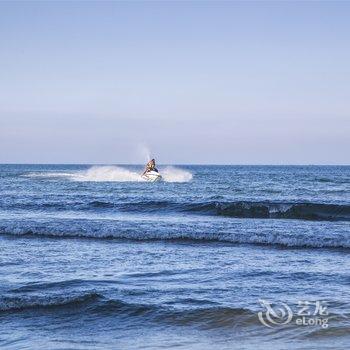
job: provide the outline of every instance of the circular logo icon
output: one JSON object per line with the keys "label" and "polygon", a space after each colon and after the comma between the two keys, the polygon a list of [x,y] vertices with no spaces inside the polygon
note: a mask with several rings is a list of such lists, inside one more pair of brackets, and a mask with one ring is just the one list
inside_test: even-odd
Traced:
{"label": "circular logo icon", "polygon": [[279,303],[279,305],[273,307],[269,301],[263,300],[259,300],[260,304],[265,308],[265,311],[258,312],[258,317],[261,323],[267,327],[272,328],[275,326],[279,326],[288,324],[292,319],[293,313],[290,307],[285,303]]}

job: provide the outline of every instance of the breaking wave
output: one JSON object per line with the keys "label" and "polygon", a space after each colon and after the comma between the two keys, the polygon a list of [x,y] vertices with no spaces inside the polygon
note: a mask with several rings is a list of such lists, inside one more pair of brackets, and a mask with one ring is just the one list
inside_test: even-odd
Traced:
{"label": "breaking wave", "polygon": [[44,209],[51,210],[99,211],[110,210],[122,212],[143,213],[161,212],[194,214],[240,218],[275,219],[287,219],[317,221],[350,221],[350,205],[338,204],[291,202],[246,201],[226,202],[212,201],[195,203],[187,202],[177,202],[165,200],[151,201],[104,201],[100,200],[86,201],[50,201],[34,202],[29,200],[25,201],[15,202],[10,205],[6,202],[0,202],[0,208],[40,210]]}
{"label": "breaking wave", "polygon": [[296,219],[320,221],[324,220],[329,221],[350,221],[350,206],[348,205],[327,204],[315,203],[284,203],[262,202],[253,202],[239,201],[241,202],[225,203],[218,203],[200,206],[198,207],[194,207],[193,210],[206,211],[215,207],[215,210],[218,215],[241,218],[259,218],[282,219]]}
{"label": "breaking wave", "polygon": [[249,244],[278,245],[292,247],[339,248],[350,248],[350,238],[347,223],[317,222],[311,222],[307,224],[303,221],[296,221],[291,228],[286,220],[276,220],[272,221],[266,220],[218,220],[214,226],[211,219],[207,220],[198,220],[198,218],[174,225],[172,220],[160,220],[156,222],[151,220],[137,220],[133,218],[129,220],[67,219],[59,219],[55,218],[46,220],[29,220],[23,219],[19,221],[0,220],[0,234],[19,235],[31,235],[35,237],[47,237],[64,238],[77,237],[95,239],[122,239],[142,241],[157,240],[173,241],[182,240],[205,242],[223,242]]}
{"label": "breaking wave", "polygon": [[166,307],[156,303],[152,304],[148,304],[134,303],[117,299],[107,299],[103,295],[92,292],[90,293],[82,293],[75,296],[70,296],[54,295],[56,296],[44,295],[39,297],[22,295],[17,297],[4,297],[0,299],[0,313],[31,311],[35,312],[51,309],[59,309],[76,311],[78,307],[84,307],[84,312],[90,312],[96,315],[112,315],[126,317],[131,315],[132,319],[139,317],[157,322],[178,325],[190,325],[209,328],[231,327],[243,319],[247,322],[257,323],[255,313],[248,309],[213,305],[212,303],[201,300],[188,300],[188,309],[176,308],[170,305]]}
{"label": "breaking wave", "polygon": [[[258,326],[261,330],[261,324],[257,316],[257,310],[253,307],[242,307],[231,305],[222,305],[209,299],[192,297],[180,299],[182,306],[175,306],[179,301],[165,305],[158,302],[134,302],[126,297],[112,298],[106,297],[104,291],[73,291],[63,288],[53,294],[43,285],[41,295],[26,294],[18,295],[11,294],[0,298],[0,314],[28,312],[38,315],[42,312],[52,311],[57,312],[64,310],[66,317],[70,314],[85,313],[97,319],[112,316],[114,320],[119,316],[123,318],[123,323],[129,322],[133,324],[137,318],[141,318],[143,322],[150,321],[158,323],[162,325],[189,326],[208,329],[221,329],[226,328],[232,330],[240,327],[244,328]],[[344,328],[343,321],[349,318],[349,313],[342,308],[340,312],[334,308],[329,315],[333,323],[332,327],[340,327],[339,331]],[[86,282],[82,280],[80,284],[83,289]]]}

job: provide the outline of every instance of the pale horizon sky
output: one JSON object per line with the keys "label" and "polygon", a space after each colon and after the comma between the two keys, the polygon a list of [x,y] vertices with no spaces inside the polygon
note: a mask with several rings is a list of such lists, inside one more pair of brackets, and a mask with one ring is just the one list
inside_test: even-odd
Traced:
{"label": "pale horizon sky", "polygon": [[160,164],[349,164],[350,136],[350,2],[200,2],[4,2],[0,3],[0,163],[143,163],[142,147],[148,147]]}

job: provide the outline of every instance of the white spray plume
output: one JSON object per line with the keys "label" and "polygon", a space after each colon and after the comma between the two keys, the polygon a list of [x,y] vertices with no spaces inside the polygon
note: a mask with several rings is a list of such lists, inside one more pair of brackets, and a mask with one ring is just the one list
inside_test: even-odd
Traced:
{"label": "white spray plume", "polygon": [[188,171],[170,166],[167,167],[163,169],[160,169],[160,172],[165,182],[188,182],[193,179],[193,175]]}
{"label": "white spray plume", "polygon": [[[141,172],[132,171],[126,168],[115,166],[95,166],[83,171],[76,171],[69,173],[48,172],[30,173],[23,176],[27,177],[58,178],[65,178],[72,181],[85,182],[137,182],[144,181],[141,176]],[[162,166],[159,171],[165,182],[189,182],[193,178],[192,174],[188,171],[170,166],[163,168]]]}
{"label": "white spray plume", "polygon": [[139,173],[131,171],[125,168],[114,166],[94,166],[89,169],[85,171],[82,171],[76,174],[72,175],[72,180],[77,181],[107,182],[105,181],[118,182],[143,181]]}
{"label": "white spray plume", "polygon": [[143,144],[138,145],[139,153],[140,153],[144,161],[149,162],[151,159],[151,152],[149,147]]}

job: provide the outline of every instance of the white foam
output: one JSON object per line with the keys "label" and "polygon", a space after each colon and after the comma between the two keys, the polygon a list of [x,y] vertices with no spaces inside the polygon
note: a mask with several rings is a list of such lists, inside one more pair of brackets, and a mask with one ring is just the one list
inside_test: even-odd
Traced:
{"label": "white foam", "polygon": [[47,178],[64,177],[69,177],[73,174],[72,173],[54,172],[32,172],[27,174],[21,175],[22,177],[37,178]]}
{"label": "white foam", "polygon": [[[86,170],[68,173],[50,172],[30,173],[22,176],[28,177],[41,178],[53,178],[62,177],[73,181],[84,182],[137,182],[146,181],[141,177],[140,173],[118,166],[94,166]],[[160,174],[162,175],[165,182],[187,182],[191,180],[193,176],[190,172],[170,166],[160,169]]]}
{"label": "white foam", "polygon": [[[160,226],[153,225],[147,226],[145,220],[140,221],[134,220],[131,216],[128,220],[119,221],[111,220],[59,220],[51,222],[49,221],[28,221],[18,222],[10,220],[2,220],[0,223],[0,234],[23,235],[29,233],[36,236],[73,237],[82,237],[98,239],[110,238],[123,239],[132,239],[141,241],[158,239],[162,240],[185,239],[229,242],[233,243],[246,244],[280,245],[290,247],[336,248],[350,248],[350,238],[345,234],[346,226],[344,226],[337,232],[331,230],[325,231],[324,225],[314,225],[304,232],[299,228],[294,232],[286,233],[284,224],[278,229],[267,229],[257,232],[255,226],[250,229],[243,230],[241,225],[225,228],[227,232],[221,231],[206,230],[205,225],[198,224],[198,230],[196,226],[184,225],[179,227],[166,221]],[[278,223],[271,224],[278,227]]]}
{"label": "white foam", "polygon": [[192,180],[193,176],[189,171],[188,171],[170,166],[167,167],[163,169],[160,169],[160,172],[166,182],[188,182]]}
{"label": "white foam", "polygon": [[113,166],[94,166],[89,169],[72,175],[71,176],[72,181],[82,181],[105,182],[109,181],[114,182],[120,182],[143,181],[139,173],[131,171],[127,169],[121,167]]}

